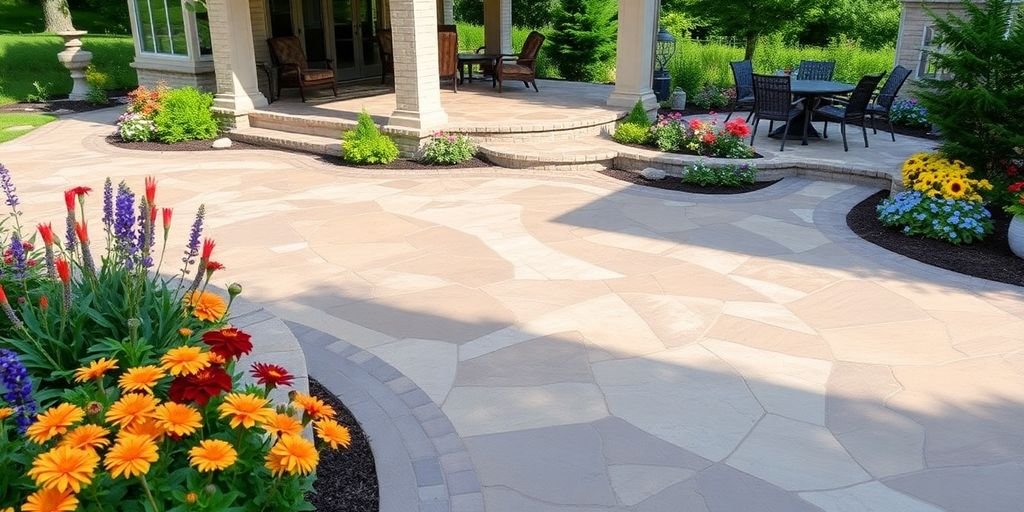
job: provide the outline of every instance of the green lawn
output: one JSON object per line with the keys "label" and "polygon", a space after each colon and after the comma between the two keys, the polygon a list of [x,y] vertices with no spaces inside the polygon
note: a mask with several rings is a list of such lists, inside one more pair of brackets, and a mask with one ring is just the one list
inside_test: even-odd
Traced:
{"label": "green lawn", "polygon": [[[0,105],[25,99],[26,95],[36,93],[33,82],[39,82],[52,95],[65,95],[70,91],[72,83],[67,71],[57,60],[56,54],[62,49],[62,40],[56,36],[45,34],[0,34]],[[112,77],[112,89],[132,89],[137,83],[137,77],[134,69],[128,65],[134,58],[133,44],[130,36],[107,35],[88,35],[83,39],[85,49],[93,53],[93,64]]]}
{"label": "green lawn", "polygon": [[[40,0],[0,0],[0,34],[15,33],[39,33],[44,31],[44,24]],[[127,5],[124,1],[109,0],[112,5],[103,12],[97,12],[78,10],[72,10],[72,20],[76,28],[95,34],[125,34],[129,33]]]}
{"label": "green lawn", "polygon": [[55,116],[44,114],[22,114],[0,113],[0,144],[16,138],[29,132],[38,127],[55,120]]}

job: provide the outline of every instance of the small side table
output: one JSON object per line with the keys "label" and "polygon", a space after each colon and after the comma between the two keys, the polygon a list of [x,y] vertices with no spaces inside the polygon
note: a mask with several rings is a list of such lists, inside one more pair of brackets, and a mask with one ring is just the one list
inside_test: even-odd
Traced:
{"label": "small side table", "polygon": [[501,56],[496,54],[470,53],[458,53],[459,74],[460,76],[459,80],[460,84],[464,82],[465,76],[468,73],[470,82],[472,82],[472,66],[477,65],[490,65],[492,69],[492,87],[496,86],[496,69]]}

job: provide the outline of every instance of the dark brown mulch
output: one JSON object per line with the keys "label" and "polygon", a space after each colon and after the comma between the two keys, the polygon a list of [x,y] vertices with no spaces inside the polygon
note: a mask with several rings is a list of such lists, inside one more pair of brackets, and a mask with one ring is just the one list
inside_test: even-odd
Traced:
{"label": "dark brown mulch", "polygon": [[23,102],[4,105],[0,107],[0,112],[15,113],[79,113],[102,109],[122,105],[122,99],[125,95],[127,91],[111,91],[108,96],[108,101],[104,104],[96,104],[85,101],[72,101],[65,99],[51,99],[41,102]]}
{"label": "dark brown mulch", "polygon": [[[147,151],[226,151],[219,149],[211,148],[212,140],[195,140],[171,144],[167,144],[159,142],[129,142],[125,141],[115,134],[107,136],[105,139],[108,143],[117,147],[134,150]],[[233,141],[232,146],[225,150],[248,149],[266,149],[258,146],[238,141]]]}
{"label": "dark brown mulch", "polygon": [[309,495],[311,503],[321,512],[377,512],[379,508],[379,495],[374,458],[367,438],[356,420],[342,402],[318,382],[310,378],[309,385],[311,394],[321,399],[334,408],[337,414],[337,421],[349,428],[352,436],[352,443],[347,450],[322,449],[314,486],[315,493]]}
{"label": "dark brown mulch", "polygon": [[736,187],[712,186],[706,187],[684,182],[681,178],[669,176],[661,180],[649,180],[637,173],[623,170],[611,169],[598,172],[610,177],[638,185],[662,189],[701,194],[723,195],[728,194],[741,194],[766,188],[782,180],[760,181],[753,184]]}
{"label": "dark brown mulch", "polygon": [[484,167],[491,167],[494,165],[476,157],[462,163],[451,165],[435,165],[409,159],[398,159],[388,164],[368,164],[364,165],[349,163],[344,160],[339,156],[330,156],[325,155],[318,157],[321,161],[332,164],[358,168],[370,169],[393,170],[426,170],[455,169],[470,169]]}
{"label": "dark brown mulch", "polygon": [[1010,216],[998,208],[992,211],[995,228],[992,234],[982,241],[973,244],[957,246],[938,240],[921,237],[906,236],[897,229],[883,226],[877,218],[876,206],[888,196],[888,192],[882,191],[866,199],[854,207],[847,216],[847,225],[857,234],[866,240],[886,249],[929,265],[980,278],[1024,287],[1024,261],[1013,254],[1008,247],[1007,236]]}

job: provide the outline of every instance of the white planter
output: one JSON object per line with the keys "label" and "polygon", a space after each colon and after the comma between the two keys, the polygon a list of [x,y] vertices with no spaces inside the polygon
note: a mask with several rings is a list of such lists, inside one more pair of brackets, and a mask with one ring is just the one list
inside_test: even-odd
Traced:
{"label": "white planter", "polygon": [[1009,226],[1008,237],[1009,246],[1012,252],[1020,258],[1024,258],[1024,216],[1018,215],[1014,215]]}

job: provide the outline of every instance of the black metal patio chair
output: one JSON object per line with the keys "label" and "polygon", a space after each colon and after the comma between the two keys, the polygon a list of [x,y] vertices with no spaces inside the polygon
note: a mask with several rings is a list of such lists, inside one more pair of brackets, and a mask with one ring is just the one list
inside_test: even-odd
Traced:
{"label": "black metal patio chair", "polygon": [[727,122],[736,111],[742,107],[749,107],[751,111],[746,120],[749,122],[754,113],[753,109],[754,105],[754,95],[753,72],[752,62],[749,60],[730,62],[734,78],[735,88],[735,98],[733,102],[733,108],[726,118]]}
{"label": "black metal patio chair", "polygon": [[844,151],[849,151],[846,134],[846,126],[848,122],[860,121],[866,148],[869,147],[866,124],[867,116],[867,108],[875,91],[885,72],[874,75],[867,75],[861,78],[848,100],[834,98],[835,104],[823,106],[813,111],[814,117],[824,120],[823,138],[828,138],[828,125],[829,121],[840,123],[844,147]]}
{"label": "black metal patio chair", "polygon": [[819,80],[832,81],[835,68],[835,61],[814,61],[802,60],[798,68],[796,78],[798,80]]}
{"label": "black metal patio chair", "polygon": [[[793,120],[803,113],[803,97],[794,101],[791,90],[791,78],[787,76],[764,75],[754,74],[753,79],[754,93],[753,128],[751,136],[751,146],[754,141],[760,120],[770,120],[769,131],[774,129],[774,121],[781,121],[786,123],[780,151],[784,151],[785,146]],[[807,129],[807,123],[804,123],[803,135],[806,139]]]}
{"label": "black metal patio chair", "polygon": [[867,108],[867,113],[870,119],[873,132],[877,135],[877,130],[875,120],[877,118],[885,120],[888,124],[891,137],[893,142],[896,140],[890,115],[892,107],[900,90],[912,72],[907,68],[898,64],[892,71],[873,103],[869,104]]}

